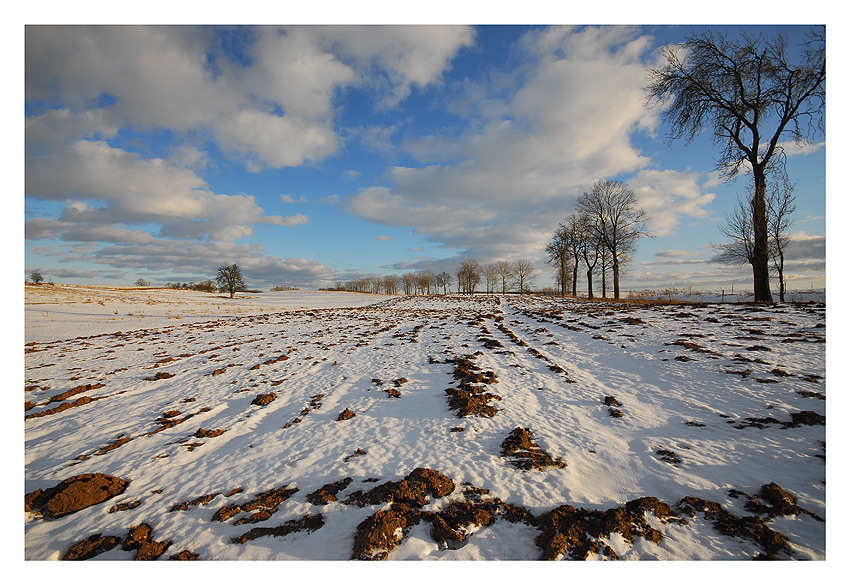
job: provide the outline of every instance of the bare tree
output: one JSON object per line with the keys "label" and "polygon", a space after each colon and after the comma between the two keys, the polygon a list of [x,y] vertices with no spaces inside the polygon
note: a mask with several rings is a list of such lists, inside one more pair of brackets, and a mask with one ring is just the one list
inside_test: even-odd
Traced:
{"label": "bare tree", "polygon": [[423,270],[416,273],[417,280],[417,284],[422,294],[431,294],[431,289],[434,284],[435,275],[432,271],[428,270]]}
{"label": "bare tree", "polygon": [[[790,240],[789,229],[792,222],[791,215],[795,210],[794,185],[790,183],[786,173],[780,171],[769,183],[766,196],[766,208],[769,230],[769,253],[780,284],[780,301],[785,302],[784,264],[784,254]],[[726,242],[711,245],[718,253],[712,260],[728,264],[753,264],[755,257],[755,246],[753,212],[750,202],[752,198],[743,199],[739,196],[733,211],[725,215],[725,223],[720,226],[721,233],[726,237]]]}
{"label": "bare tree", "polygon": [[578,242],[579,255],[584,261],[588,286],[588,298],[593,299],[593,275],[600,257],[601,249],[603,245],[600,239],[596,237],[596,233],[589,218],[583,215],[579,216],[577,240]]}
{"label": "bare tree", "polygon": [[[640,238],[649,236],[645,226],[648,216],[638,205],[635,193],[621,182],[607,179],[596,181],[589,192],[584,192],[577,202],[577,210],[584,217],[587,227],[604,248],[600,253],[603,257],[606,249],[610,254],[615,299],[620,299],[620,267],[635,249]],[[604,257],[603,270],[608,259]]]}
{"label": "bare tree", "polygon": [[554,266],[555,276],[562,296],[566,296],[571,273],[575,273],[575,264],[572,252],[571,232],[565,222],[561,222],[555,231],[551,240],[547,245],[545,250],[549,257],[548,262]]}
{"label": "bare tree", "polygon": [[436,275],[436,280],[435,282],[437,287],[443,287],[443,294],[447,294],[447,288],[452,285],[453,280],[452,276],[448,272],[444,271]]}
{"label": "bare tree", "polygon": [[483,270],[486,282],[486,288],[488,295],[496,291],[496,287],[499,279],[499,269],[497,265],[492,263],[484,266]]}
{"label": "bare tree", "polygon": [[768,189],[767,202],[769,225],[769,232],[771,247],[770,253],[780,285],[780,301],[785,302],[786,285],[784,277],[784,260],[785,252],[790,241],[790,236],[789,232],[792,221],[791,216],[796,209],[794,202],[796,198],[794,192],[796,188],[790,181],[786,173],[780,173]]}
{"label": "bare tree", "polygon": [[496,263],[498,274],[501,281],[502,289],[502,294],[506,294],[508,286],[508,283],[512,277],[512,267],[511,263],[503,260]]}
{"label": "bare tree", "polygon": [[405,295],[411,295],[415,293],[417,279],[414,273],[406,273],[402,275],[402,282]]}
{"label": "bare tree", "polygon": [[530,291],[530,286],[536,277],[536,269],[533,261],[529,259],[518,259],[513,264],[513,274],[519,288],[519,293],[523,294]]}
{"label": "bare tree", "polygon": [[41,283],[43,281],[43,277],[41,273],[37,270],[33,270],[30,274],[30,278],[32,282],[32,283],[37,285]]}
{"label": "bare tree", "polygon": [[457,271],[458,285],[462,292],[469,294],[474,294],[475,288],[480,282],[482,273],[482,269],[478,261],[473,259],[469,259],[461,262]]}
{"label": "bare tree", "polygon": [[216,283],[219,287],[220,291],[229,293],[231,300],[234,296],[235,292],[246,290],[246,286],[240,269],[236,263],[229,265],[224,265],[219,267],[216,279]]}
{"label": "bare tree", "polygon": [[140,278],[135,281],[135,285],[139,287],[146,287],[151,286],[149,282],[143,278]]}
{"label": "bare tree", "polygon": [[662,117],[671,124],[670,139],[683,139],[688,143],[708,125],[712,125],[714,142],[722,149],[716,165],[727,181],[735,178],[743,168],[753,173],[753,194],[751,202],[753,224],[753,281],[755,302],[772,302],[769,279],[769,231],[765,199],[766,174],[772,165],[782,164],[785,156],[779,140],[787,136],[799,142],[812,138],[816,129],[822,130],[825,102],[825,30],[820,27],[811,31],[802,49],[800,65],[791,63],[787,54],[787,42],[781,34],[771,38],[742,36],[738,42],[731,42],[708,31],[689,35],[682,44],[663,47],[662,53],[666,66],[649,71],[648,103],[668,106]]}
{"label": "bare tree", "polygon": [[397,294],[399,286],[401,280],[399,276],[392,274],[394,275],[387,275],[383,277],[383,281],[385,294],[392,295]]}

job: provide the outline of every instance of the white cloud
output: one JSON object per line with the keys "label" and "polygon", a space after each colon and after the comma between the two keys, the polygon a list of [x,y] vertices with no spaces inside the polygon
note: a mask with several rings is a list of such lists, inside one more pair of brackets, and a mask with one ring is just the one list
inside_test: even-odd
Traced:
{"label": "white cloud", "polygon": [[[475,32],[469,27],[260,27],[232,33],[245,35],[243,48],[247,58],[243,62],[224,52],[215,28],[175,26],[29,26],[26,35],[26,100],[63,100],[72,107],[63,114],[51,114],[40,125],[53,124],[52,132],[28,131],[28,137],[37,145],[64,135],[69,139],[97,130],[109,136],[126,123],[139,129],[210,130],[224,152],[243,158],[248,169],[277,168],[320,160],[334,153],[339,145],[334,125],[335,99],[341,88],[369,85],[382,106],[395,106],[410,93],[412,87],[437,83],[451,59],[461,47],[471,44]],[[89,104],[104,101],[108,105],[90,110]],[[54,127],[66,117],[64,130]],[[69,112],[81,111],[86,113],[74,117]]]}
{"label": "white cloud", "polygon": [[[461,130],[407,139],[403,147],[426,165],[419,167],[394,167],[388,170],[391,187],[377,186],[363,189],[347,199],[346,209],[367,219],[385,225],[413,227],[415,231],[449,247],[468,249],[469,254],[507,250],[517,258],[540,250],[559,221],[573,210],[575,199],[597,179],[643,170],[650,162],[631,142],[631,133],[651,130],[657,125],[657,113],[644,108],[645,60],[652,41],[625,27],[582,28],[554,27],[528,33],[519,44],[517,71],[476,83],[466,80],[458,90],[457,110],[474,117]],[[659,229],[673,230],[681,214],[700,215],[700,207],[711,199],[697,191],[679,190],[674,208],[659,210]],[[474,100],[491,105],[478,111],[470,102]],[[653,187],[646,174],[642,187]],[[651,204],[657,196],[647,191],[647,199]]]}
{"label": "white cloud", "polygon": [[303,203],[307,202],[307,198],[303,195],[299,196],[297,199],[290,195],[286,194],[280,194],[280,201],[283,203]]}
{"label": "white cloud", "polygon": [[700,174],[695,172],[687,173],[670,170],[661,171],[645,169],[637,173],[635,177],[628,181],[628,186],[634,191],[641,206],[650,218],[648,229],[653,235],[662,236],[673,234],[676,230],[682,217],[707,218],[709,214],[706,208],[715,198],[715,193],[703,193],[700,184]]}
{"label": "white cloud", "polygon": [[[71,196],[94,203],[90,204],[78,200],[68,204],[59,219],[80,228],[93,225],[142,224],[153,222],[162,226],[161,235],[173,238],[202,238],[231,241],[250,235],[257,222],[292,226],[306,223],[309,219],[301,214],[291,217],[267,216],[251,195],[227,195],[214,193],[194,171],[169,163],[162,159],[146,159],[122,149],[113,148],[103,141],[78,140],[68,147],[48,156],[31,158],[26,167],[27,195],[48,199],[63,200]],[[29,233],[44,232],[46,224],[41,222],[41,229],[34,223]]]}

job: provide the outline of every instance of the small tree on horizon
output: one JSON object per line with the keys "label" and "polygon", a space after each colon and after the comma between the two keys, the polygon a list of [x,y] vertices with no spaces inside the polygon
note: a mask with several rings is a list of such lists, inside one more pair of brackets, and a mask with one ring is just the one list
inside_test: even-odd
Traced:
{"label": "small tree on horizon", "polygon": [[43,277],[41,273],[39,271],[33,270],[30,274],[30,276],[32,283],[37,285],[41,283],[43,281]]}
{"label": "small tree on horizon", "polygon": [[219,267],[216,279],[216,282],[221,292],[228,292],[233,299],[235,292],[243,291],[247,289],[240,269],[236,263],[229,265],[224,265]]}

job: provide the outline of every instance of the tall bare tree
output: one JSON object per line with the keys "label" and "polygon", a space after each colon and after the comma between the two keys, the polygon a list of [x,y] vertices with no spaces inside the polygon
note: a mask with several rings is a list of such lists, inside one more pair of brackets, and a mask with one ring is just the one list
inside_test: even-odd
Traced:
{"label": "tall bare tree", "polygon": [[[785,302],[784,257],[790,238],[789,229],[792,222],[791,214],[796,210],[794,188],[785,172],[779,172],[769,180],[766,196],[766,214],[768,219],[769,255],[779,281],[780,301]],[[719,252],[712,260],[728,264],[753,264],[755,256],[755,246],[753,212],[749,202],[751,196],[745,200],[739,197],[732,212],[725,215],[725,223],[720,226],[721,233],[726,237],[726,241],[711,246]]]}
{"label": "tall bare tree", "polygon": [[458,285],[462,292],[469,294],[474,294],[475,288],[480,282],[482,273],[482,269],[478,261],[473,259],[468,259],[461,262],[457,271]]}
{"label": "tall bare tree", "polygon": [[448,286],[451,286],[453,279],[451,275],[447,272],[443,271],[436,276],[436,280],[435,282],[437,287],[443,287],[443,293],[446,294]]}
{"label": "tall bare tree", "polygon": [[792,221],[791,215],[796,211],[795,201],[796,197],[794,193],[796,186],[791,183],[786,173],[781,173],[771,185],[768,191],[767,202],[769,225],[769,234],[771,246],[771,255],[776,273],[779,281],[780,301],[785,302],[786,285],[784,275],[784,262],[785,252],[790,242],[790,228]]}
{"label": "tall bare tree", "polygon": [[561,222],[555,231],[552,238],[545,248],[548,258],[548,262],[553,265],[557,282],[562,296],[566,297],[571,273],[575,273],[575,259],[572,252],[571,232],[565,222]]}
{"label": "tall bare tree", "polygon": [[753,278],[754,294],[756,302],[772,302],[769,281],[769,239],[765,195],[767,170],[785,160],[780,141],[786,136],[799,142],[812,138],[817,128],[822,131],[825,102],[825,29],[819,27],[810,31],[802,50],[799,64],[792,63],[788,53],[787,42],[783,36],[753,38],[744,34],[736,42],[708,31],[690,34],[683,43],[664,47],[662,53],[666,66],[649,70],[648,103],[666,106],[663,117],[670,125],[670,139],[692,140],[708,125],[712,126],[714,142],[722,149],[716,165],[727,181],[735,178],[743,168],[753,174],[753,194],[750,203],[753,221]]}
{"label": "tall bare tree", "polygon": [[484,274],[486,282],[486,288],[488,294],[495,292],[499,277],[499,269],[497,265],[492,263],[484,266]]}
{"label": "tall bare tree", "polygon": [[506,294],[508,286],[508,283],[512,277],[512,266],[510,262],[503,260],[497,262],[496,265],[501,282],[502,288],[502,294]]}
{"label": "tall bare tree", "polygon": [[530,287],[536,277],[536,268],[533,261],[529,259],[518,259],[513,264],[513,274],[519,289],[519,294],[524,294],[531,291]]}
{"label": "tall bare tree", "polygon": [[[636,248],[638,240],[649,235],[646,229],[647,214],[638,205],[635,193],[621,182],[607,179],[595,182],[589,192],[584,192],[577,202],[577,212],[585,217],[587,227],[610,255],[615,300],[620,298],[620,268]],[[604,255],[604,251],[600,251],[600,255]]]}
{"label": "tall bare tree", "polygon": [[593,299],[593,274],[600,259],[602,244],[601,240],[597,237],[591,221],[588,217],[582,214],[578,218],[578,231],[577,238],[579,255],[585,264],[588,289],[588,298]]}

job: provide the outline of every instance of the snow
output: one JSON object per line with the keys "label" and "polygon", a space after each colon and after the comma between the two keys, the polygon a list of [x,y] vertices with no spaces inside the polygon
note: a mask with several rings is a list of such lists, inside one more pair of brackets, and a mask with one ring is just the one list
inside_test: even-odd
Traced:
{"label": "snow", "polygon": [[[357,524],[389,504],[359,507],[342,502],[349,493],[400,479],[419,466],[434,469],[455,481],[455,493],[431,501],[424,510],[438,510],[461,496],[464,482],[490,491],[489,495],[539,515],[561,505],[603,510],[649,495],[673,506],[686,495],[716,501],[737,517],[748,514],[730,489],[752,495],[772,481],[795,496],[803,509],[826,519],[825,426],[742,425],[749,418],[790,422],[792,413],[811,411],[826,415],[825,400],[799,392],[826,394],[825,305],[809,302],[760,307],[742,304],[621,305],[536,296],[398,297],[303,291],[227,296],[189,291],[31,286],[26,287],[26,385],[25,400],[36,403],[27,416],[56,406],[47,399],[81,384],[104,384],[78,395],[102,398],[85,405],[25,421],[25,493],[82,473],[105,473],[131,480],[124,494],[60,519],[45,520],[29,515],[25,520],[25,559],[60,559],[70,545],[95,533],[123,535],[131,525],[148,522],[158,540],[173,541],[163,558],[187,548],[204,560],[349,560]],[[390,553],[389,560],[528,560],[538,558],[535,527],[499,519],[493,525],[471,528],[465,545],[452,550],[432,541],[426,522],[413,527]],[[760,551],[754,542],[722,536],[699,514],[685,525],[649,522],[665,536],[658,545],[638,537],[631,545],[614,532],[606,541],[621,559],[708,560],[750,559]],[[449,408],[444,390],[454,384],[449,358],[478,353],[474,364],[498,377],[487,390],[501,396],[496,416],[459,418]],[[284,485],[299,489],[263,523],[239,526],[210,520],[217,509]],[[768,525],[790,539],[793,559],[826,559],[826,524],[805,515],[774,518]],[[500,444],[516,426],[531,428],[537,445],[567,466],[522,472],[500,456]],[[309,514],[322,514],[326,522],[319,530],[234,544],[230,540],[256,526],[277,526]],[[307,502],[307,494],[346,477],[354,479],[335,502],[318,506]],[[171,409],[193,417],[155,434],[156,419]],[[219,491],[208,505],[170,512],[171,506]],[[102,560],[130,560],[134,553],[116,548],[95,558]],[[258,394],[273,392],[278,398],[264,407],[251,404]],[[622,418],[611,417],[603,397],[616,397]],[[108,514],[111,505],[139,500],[138,508]],[[227,429],[218,437],[197,439],[197,429]],[[673,450],[682,463],[668,464],[655,452]],[[133,440],[101,455],[95,454],[122,436]],[[497,325],[501,324],[526,344],[517,346]],[[399,398],[384,391],[401,377]],[[496,339],[503,347],[485,348],[481,338]],[[346,407],[356,414],[347,421],[336,421]],[[672,342],[698,343],[696,350]]]}

